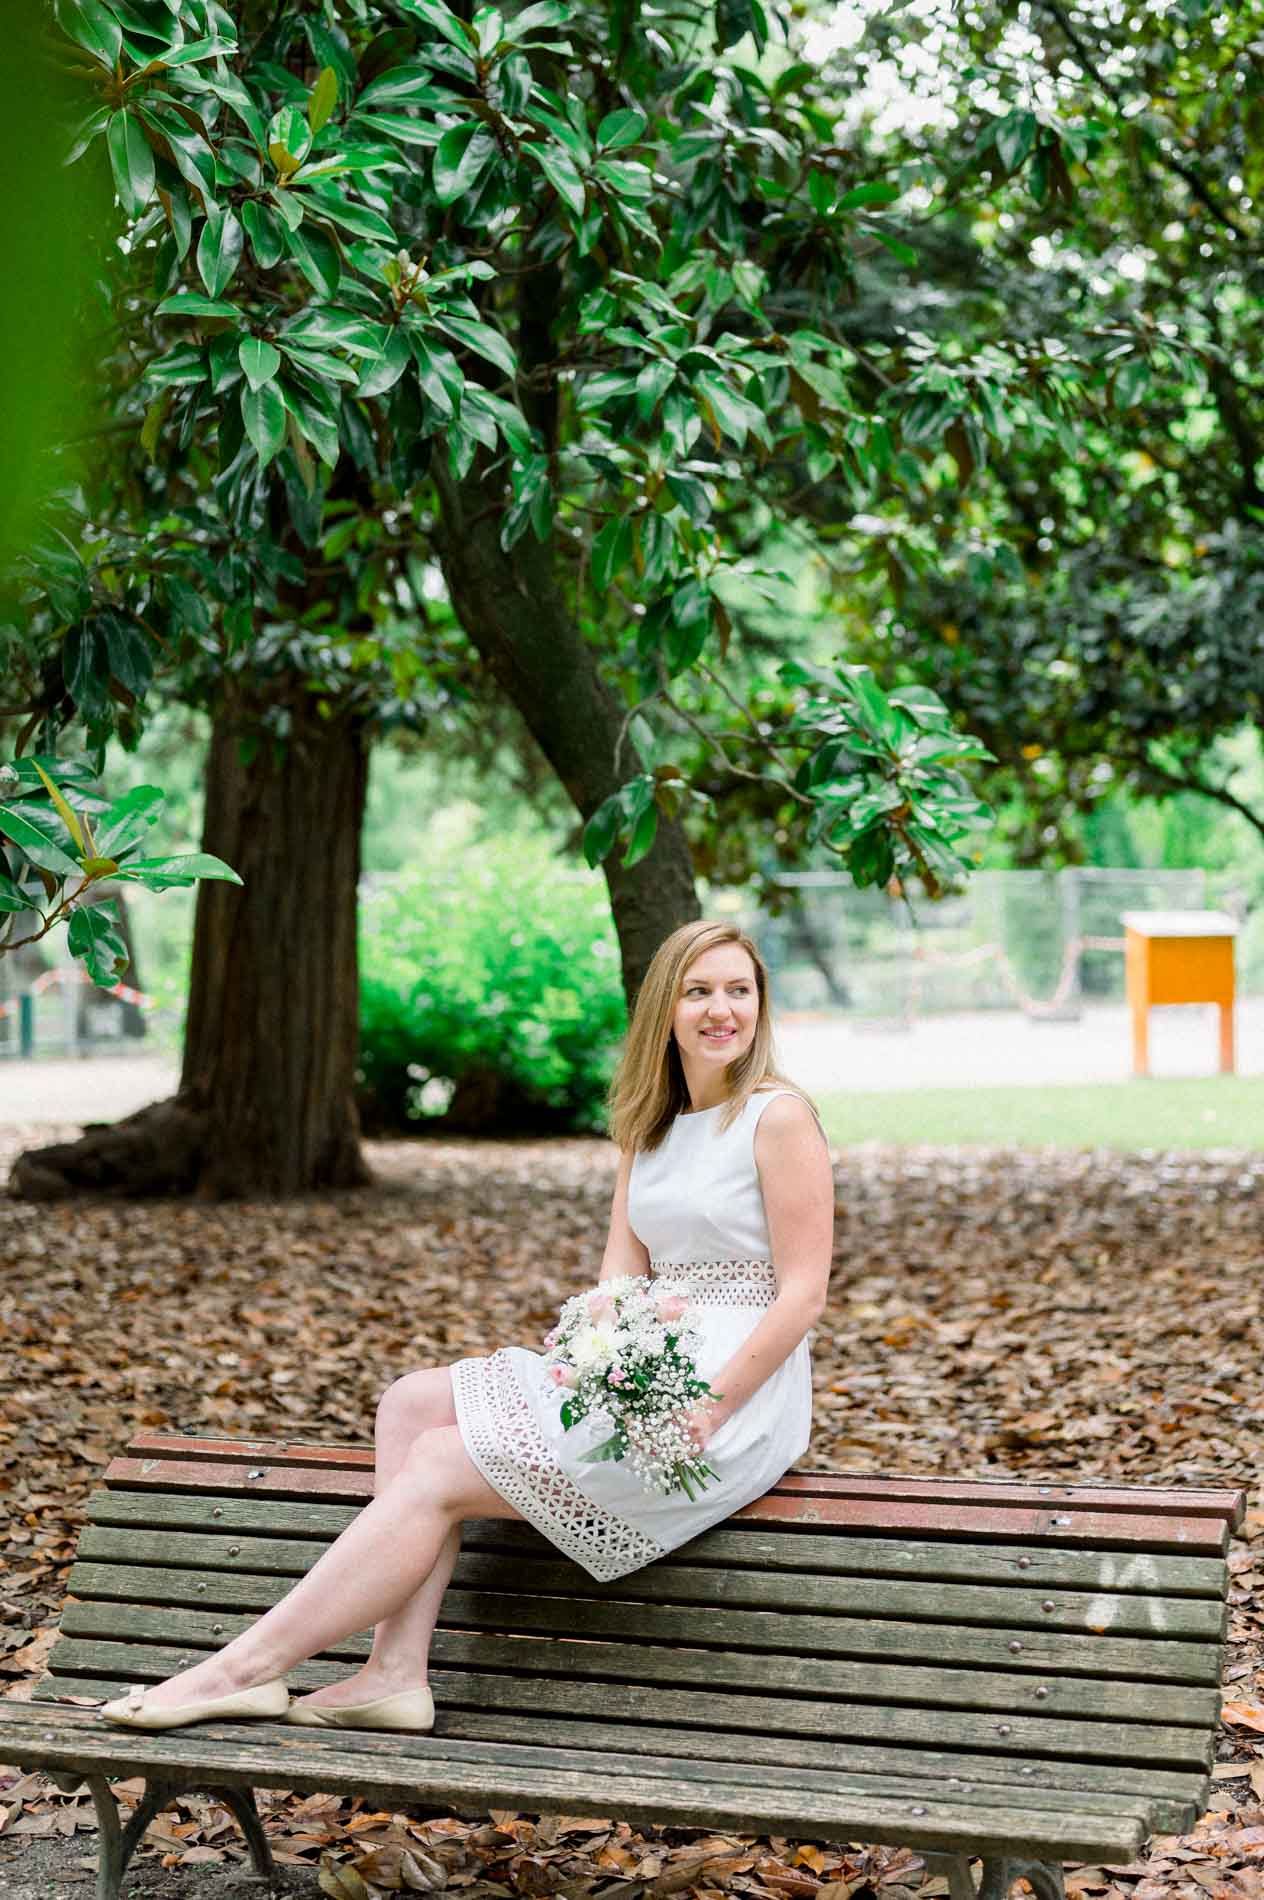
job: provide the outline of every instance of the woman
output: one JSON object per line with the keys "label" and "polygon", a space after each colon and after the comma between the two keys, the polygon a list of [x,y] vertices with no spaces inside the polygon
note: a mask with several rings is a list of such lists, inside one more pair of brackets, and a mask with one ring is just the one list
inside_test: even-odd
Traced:
{"label": "woman", "polygon": [[[111,1723],[154,1730],[207,1719],[280,1716],[299,1725],[425,1730],[434,1722],[425,1668],[430,1641],[467,1518],[526,1519],[598,1578],[614,1578],[653,1560],[761,1495],[808,1449],[811,1413],[810,1329],[824,1306],[832,1248],[833,1180],[827,1145],[814,1107],[774,1066],[767,971],[753,943],[734,925],[703,920],[680,927],[658,948],[642,983],[610,1101],[610,1127],[621,1155],[600,1279],[666,1269],[696,1304],[702,1342],[697,1371],[717,1395],[686,1414],[686,1430],[717,1474],[698,1499],[647,1492],[625,1463],[581,1463],[582,1454],[609,1431],[596,1416],[565,1432],[542,1356],[517,1346],[401,1377],[385,1392],[377,1412],[375,1497],[280,1603],[217,1653],[149,1690],[136,1688],[101,1710]],[[368,1626],[376,1626],[371,1654],[358,1674],[290,1704],[283,1672]]]}

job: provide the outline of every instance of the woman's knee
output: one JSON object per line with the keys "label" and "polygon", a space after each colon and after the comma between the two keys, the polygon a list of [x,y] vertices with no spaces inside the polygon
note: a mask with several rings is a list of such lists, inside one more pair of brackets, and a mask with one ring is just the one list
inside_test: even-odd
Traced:
{"label": "woman's knee", "polygon": [[400,1472],[401,1480],[417,1492],[431,1509],[436,1508],[455,1523],[471,1515],[518,1515],[494,1492],[470,1459],[457,1426],[429,1429],[415,1438],[404,1457]]}
{"label": "woman's knee", "polygon": [[455,1422],[450,1373],[446,1367],[418,1371],[403,1375],[386,1388],[378,1402],[376,1420],[378,1431],[390,1433],[402,1432],[411,1438],[424,1431]]}

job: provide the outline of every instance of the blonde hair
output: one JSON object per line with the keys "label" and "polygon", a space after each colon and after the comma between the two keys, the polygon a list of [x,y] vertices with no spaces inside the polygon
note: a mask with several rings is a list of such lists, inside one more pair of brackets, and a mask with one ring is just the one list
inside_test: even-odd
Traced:
{"label": "blonde hair", "polygon": [[792,1089],[818,1114],[810,1096],[776,1067],[767,968],[753,941],[734,923],[702,919],[680,926],[663,941],[653,955],[637,996],[621,1061],[608,1091],[607,1113],[610,1136],[620,1148],[631,1152],[652,1151],[660,1144],[677,1115],[691,1106],[681,1058],[671,1028],[685,972],[701,954],[720,944],[735,943],[749,955],[754,968],[759,1007],[753,1039],[748,1049],[733,1061],[726,1074],[730,1095],[719,1124],[723,1130],[730,1126],[756,1088],[771,1082]]}

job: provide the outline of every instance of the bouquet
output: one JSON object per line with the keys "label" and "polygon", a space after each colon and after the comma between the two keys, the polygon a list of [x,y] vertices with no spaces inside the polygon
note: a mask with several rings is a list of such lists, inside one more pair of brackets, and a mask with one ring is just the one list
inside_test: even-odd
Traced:
{"label": "bouquet", "polygon": [[667,1279],[635,1275],[610,1278],[591,1290],[566,1299],[554,1328],[545,1337],[545,1360],[554,1383],[564,1395],[559,1417],[567,1430],[594,1411],[606,1414],[615,1422],[613,1434],[583,1456],[583,1461],[627,1460],[647,1490],[668,1493],[682,1488],[692,1502],[715,1472],[697,1452],[678,1415],[701,1397],[720,1398],[695,1372],[699,1338],[683,1291]]}

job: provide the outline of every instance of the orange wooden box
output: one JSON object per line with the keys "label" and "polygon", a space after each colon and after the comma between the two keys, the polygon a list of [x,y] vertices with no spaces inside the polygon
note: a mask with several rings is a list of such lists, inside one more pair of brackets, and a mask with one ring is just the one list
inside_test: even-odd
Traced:
{"label": "orange wooden box", "polygon": [[1152,1006],[1209,1002],[1220,1010],[1219,1065],[1222,1073],[1234,1072],[1234,1037],[1233,1008],[1235,991],[1234,942],[1238,923],[1226,913],[1213,911],[1124,912],[1126,993],[1133,1017],[1134,1074],[1148,1075],[1148,1011]]}

